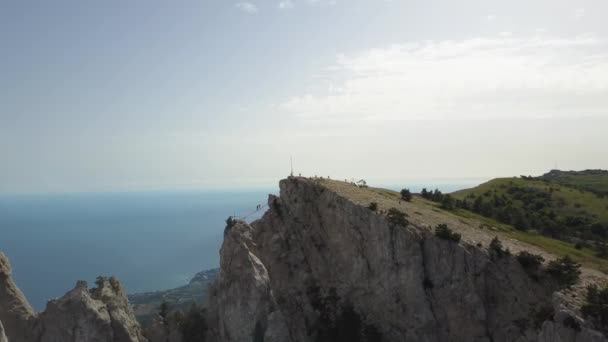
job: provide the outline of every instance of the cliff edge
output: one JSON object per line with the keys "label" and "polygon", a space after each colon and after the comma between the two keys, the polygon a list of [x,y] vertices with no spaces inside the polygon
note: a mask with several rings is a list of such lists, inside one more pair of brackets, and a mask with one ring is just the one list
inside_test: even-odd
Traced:
{"label": "cliff edge", "polygon": [[[558,291],[552,279],[531,277],[513,256],[498,257],[486,249],[495,232],[482,232],[468,224],[453,225],[464,238],[459,242],[440,239],[431,232],[434,225],[455,219],[433,209],[400,201],[388,192],[377,189],[357,187],[349,183],[298,177],[291,177],[280,182],[280,197],[269,196],[269,209],[261,219],[249,224],[239,221],[227,226],[221,253],[221,272],[209,295],[209,339],[217,341],[291,341],[295,342],[346,341],[477,341],[482,342],[533,341],[544,342],[607,341],[605,337],[580,318],[570,294]],[[401,224],[385,214],[393,206],[409,215],[408,224]],[[517,241],[504,241],[513,252],[536,249]],[[605,276],[591,270],[585,270],[583,284]],[[371,200],[379,203],[377,212],[367,208]]]}

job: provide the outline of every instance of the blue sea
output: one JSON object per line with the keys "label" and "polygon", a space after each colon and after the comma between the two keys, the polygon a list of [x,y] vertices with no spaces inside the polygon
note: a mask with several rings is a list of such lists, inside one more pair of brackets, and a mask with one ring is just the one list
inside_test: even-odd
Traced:
{"label": "blue sea", "polygon": [[[72,288],[77,280],[87,280],[91,286],[98,275],[114,275],[123,283],[128,293],[168,289],[186,284],[196,272],[219,267],[219,254],[226,218],[231,215],[245,216],[253,212],[258,204],[265,204],[269,193],[278,193],[278,189],[268,189],[234,192],[221,191],[205,192],[154,192],[21,195],[0,195],[0,248],[10,259],[15,280],[35,308],[42,311],[49,299],[59,297]],[[439,184],[439,189],[451,191],[475,185],[471,183]],[[250,221],[263,215],[261,211],[249,216]],[[413,191],[420,191],[423,185],[409,187]],[[384,187],[400,190],[399,186],[388,185]]]}
{"label": "blue sea", "polygon": [[[265,204],[269,193],[277,193],[278,188],[243,192],[169,192],[107,193],[0,196],[0,248],[10,259],[15,280],[33,306],[39,310],[43,310],[48,299],[61,296],[75,285],[77,280],[87,280],[91,286],[98,275],[115,275],[123,284],[129,293],[173,288],[186,284],[195,273],[219,266],[219,249],[221,245],[226,218],[231,215],[243,216],[255,211],[257,204]],[[249,216],[250,221],[260,216],[262,212]]]}

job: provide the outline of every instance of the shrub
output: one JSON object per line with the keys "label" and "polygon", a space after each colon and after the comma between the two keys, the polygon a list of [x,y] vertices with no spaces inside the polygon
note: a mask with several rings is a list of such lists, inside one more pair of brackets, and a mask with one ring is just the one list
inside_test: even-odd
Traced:
{"label": "shrub", "polygon": [[226,229],[230,229],[231,228],[236,224],[237,220],[236,220],[231,216],[226,219]]}
{"label": "shrub", "polygon": [[436,226],[435,231],[435,236],[439,237],[439,238],[451,241],[458,242],[461,240],[461,234],[456,233],[451,230],[447,225],[448,224],[440,224]]}
{"label": "shrub", "polygon": [[378,203],[376,202],[371,202],[368,207],[369,209],[373,211],[377,211],[378,209]]}
{"label": "shrub", "polygon": [[401,195],[401,199],[406,200],[404,201],[410,202],[412,199],[412,195],[409,189],[402,189],[400,193]]}
{"label": "shrub", "polygon": [[518,253],[516,257],[519,262],[524,269],[529,270],[536,271],[541,266],[545,259],[540,255],[530,253],[526,251],[521,251],[523,252]]}
{"label": "shrub", "polygon": [[208,327],[205,316],[206,316],[206,310],[199,308],[194,303],[189,311],[185,316],[181,318],[178,324],[183,337],[183,342],[204,342]]}
{"label": "shrub", "polygon": [[164,324],[168,324],[167,318],[169,313],[169,304],[165,301],[163,301],[159,308],[159,315],[162,319]]}
{"label": "shrub", "polygon": [[586,302],[581,308],[581,312],[585,318],[590,318],[596,326],[599,329],[605,332],[608,331],[608,287],[600,289],[595,285],[591,285],[587,287]]}
{"label": "shrub", "polygon": [[581,273],[580,269],[581,265],[577,263],[569,256],[567,256],[551,261],[550,261],[547,267],[547,273],[553,277],[561,288],[568,288],[574,285],[578,282]]}
{"label": "shrub", "polygon": [[497,238],[499,237],[496,237],[491,240],[489,247],[490,255],[493,257],[502,258],[502,257],[511,255],[509,249],[503,249],[503,247],[502,242]]}
{"label": "shrub", "polygon": [[455,208],[455,202],[453,198],[449,195],[445,195],[442,200],[441,203],[441,208],[447,210],[454,210]]}
{"label": "shrub", "polygon": [[387,217],[390,224],[406,227],[410,223],[407,219],[407,214],[395,208],[390,208],[387,214]]}

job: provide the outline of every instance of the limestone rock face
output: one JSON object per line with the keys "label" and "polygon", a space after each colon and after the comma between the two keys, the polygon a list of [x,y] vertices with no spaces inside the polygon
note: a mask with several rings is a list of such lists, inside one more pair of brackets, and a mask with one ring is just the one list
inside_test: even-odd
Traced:
{"label": "limestone rock face", "polygon": [[135,319],[120,283],[113,278],[103,278],[99,277],[97,283],[97,287],[89,291],[86,282],[78,282],[75,288],[59,299],[50,301],[46,309],[40,316],[39,322],[40,342],[83,341],[100,342],[104,341],[123,342],[134,342],[143,341],[139,326]]}
{"label": "limestone rock face", "polygon": [[581,330],[573,332],[559,320],[559,307],[554,320],[542,323],[542,328],[536,328],[533,319],[535,312],[542,308],[554,308],[552,284],[531,279],[513,257],[491,258],[487,251],[475,246],[438,239],[424,227],[410,225],[406,228],[389,223],[386,218],[333,192],[309,179],[291,177],[280,182],[280,197],[269,196],[269,209],[261,219],[249,225],[243,222],[227,228],[221,252],[220,276],[210,294],[209,322],[211,340],[283,342],[342,341],[477,341],[481,342],[536,341],[607,341],[602,335],[581,324]]}
{"label": "limestone rock face", "polygon": [[142,335],[138,324],[122,287],[115,278],[100,277],[97,281],[97,287],[89,290],[86,283],[82,281],[78,282],[75,288],[62,297],[49,302],[45,311],[37,315],[12,280],[10,264],[4,254],[0,253],[0,342],[10,341],[25,342],[140,342],[147,341]]}
{"label": "limestone rock face", "polygon": [[4,329],[2,324],[0,321],[0,342],[8,342],[6,337]]}
{"label": "limestone rock face", "polygon": [[25,342],[31,339],[30,335],[36,315],[31,306],[23,294],[15,284],[12,278],[12,270],[8,258],[0,251],[0,320],[4,326],[5,334],[11,338],[11,341],[18,342]]}
{"label": "limestone rock face", "polygon": [[286,340],[286,327],[282,316],[277,307],[271,287],[267,270],[259,258],[255,255],[256,247],[253,241],[253,229],[243,222],[239,222],[226,231],[223,245],[220,252],[221,262],[221,270],[215,287],[222,291],[214,292],[218,295],[210,297],[210,307],[212,312],[217,312],[217,328],[216,332],[221,341],[242,342],[272,340],[272,335],[281,340]]}

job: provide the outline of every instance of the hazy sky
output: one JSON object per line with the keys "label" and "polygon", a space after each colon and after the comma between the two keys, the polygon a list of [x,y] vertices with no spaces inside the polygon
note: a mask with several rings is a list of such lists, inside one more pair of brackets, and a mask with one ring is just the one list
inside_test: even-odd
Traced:
{"label": "hazy sky", "polygon": [[542,173],[556,165],[562,169],[608,168],[608,1],[518,0],[505,1],[301,0],[233,2],[226,0],[161,0],[47,1],[5,0],[0,2],[0,192],[101,191],[256,186],[272,184],[289,173],[289,159],[292,154],[297,172],[342,178],[361,177],[385,183],[435,179],[477,178]]}

